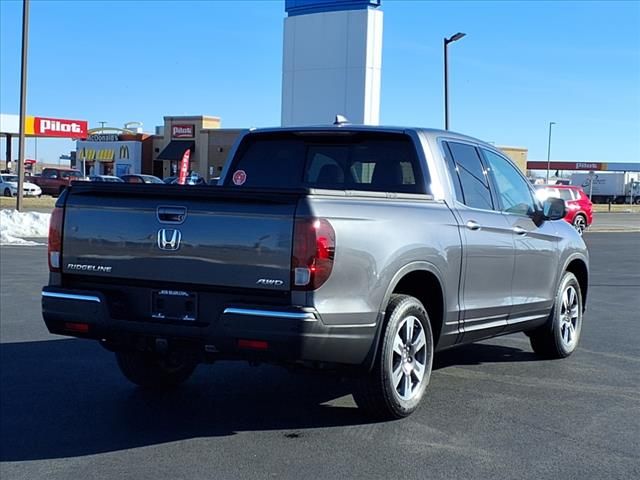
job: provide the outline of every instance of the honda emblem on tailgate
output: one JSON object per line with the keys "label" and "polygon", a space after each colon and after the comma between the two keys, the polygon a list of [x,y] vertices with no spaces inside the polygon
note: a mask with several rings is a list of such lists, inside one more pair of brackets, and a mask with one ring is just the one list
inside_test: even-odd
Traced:
{"label": "honda emblem on tailgate", "polygon": [[157,244],[159,248],[163,250],[174,251],[179,249],[181,240],[181,232],[176,229],[159,229],[157,236]]}

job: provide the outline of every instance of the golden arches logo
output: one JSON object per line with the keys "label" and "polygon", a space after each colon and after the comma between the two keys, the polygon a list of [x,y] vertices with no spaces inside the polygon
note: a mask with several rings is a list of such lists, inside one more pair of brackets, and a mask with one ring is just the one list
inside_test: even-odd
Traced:
{"label": "golden arches logo", "polygon": [[127,145],[121,145],[119,151],[119,158],[122,159],[129,159],[129,149]]}

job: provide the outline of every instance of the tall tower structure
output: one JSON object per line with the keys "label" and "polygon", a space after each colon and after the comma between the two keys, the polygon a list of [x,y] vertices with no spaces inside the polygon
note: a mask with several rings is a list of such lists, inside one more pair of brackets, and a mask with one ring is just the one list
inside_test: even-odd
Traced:
{"label": "tall tower structure", "polygon": [[346,116],[352,124],[379,124],[382,49],[383,13],[380,9],[381,0],[285,0],[284,36],[281,122],[283,126],[323,124],[330,123],[337,113]]}

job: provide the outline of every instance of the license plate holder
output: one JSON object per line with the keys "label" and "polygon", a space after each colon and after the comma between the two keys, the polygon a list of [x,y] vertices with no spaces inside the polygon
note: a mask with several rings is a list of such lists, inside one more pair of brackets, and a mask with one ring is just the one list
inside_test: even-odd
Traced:
{"label": "license plate holder", "polygon": [[197,294],[193,292],[182,291],[178,290],[156,290],[152,292],[151,311],[151,317],[158,320],[185,321],[193,322],[197,321],[198,304]]}

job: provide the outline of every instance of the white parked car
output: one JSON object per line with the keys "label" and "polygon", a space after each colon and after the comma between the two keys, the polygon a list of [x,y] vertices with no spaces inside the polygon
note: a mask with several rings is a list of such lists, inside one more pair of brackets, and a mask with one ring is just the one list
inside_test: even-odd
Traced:
{"label": "white parked car", "polygon": [[[18,187],[17,185],[19,176],[10,174],[2,174],[0,177],[0,191],[5,197],[9,197],[17,195]],[[42,191],[40,187],[30,182],[26,181],[24,182],[23,191],[25,196],[36,196],[38,197],[42,195]]]}

